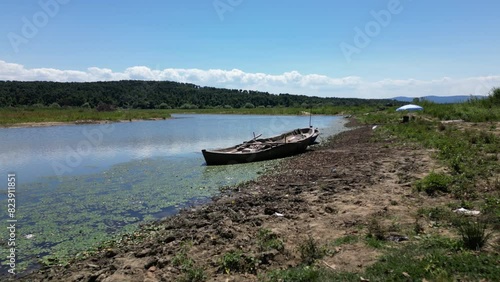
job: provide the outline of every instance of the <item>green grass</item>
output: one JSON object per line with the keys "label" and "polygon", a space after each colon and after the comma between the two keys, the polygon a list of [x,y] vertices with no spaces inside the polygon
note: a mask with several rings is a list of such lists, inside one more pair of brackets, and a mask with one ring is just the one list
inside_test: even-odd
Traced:
{"label": "green grass", "polygon": [[346,236],[338,238],[330,245],[334,246],[340,246],[346,244],[353,244],[359,241],[359,237],[354,235],[346,235]]}
{"label": "green grass", "polygon": [[284,242],[275,234],[270,231],[270,230],[262,228],[263,229],[260,229],[257,235],[257,239],[258,247],[259,251],[263,252],[272,250],[283,251],[284,249]]}
{"label": "green grass", "polygon": [[319,259],[320,259],[325,256],[326,252],[325,248],[321,247],[317,241],[313,238],[309,236],[303,243],[299,245],[298,250],[299,251],[301,260],[304,265],[311,265],[317,261]]}
{"label": "green grass", "polygon": [[[498,265],[500,254],[478,253],[462,249],[460,241],[438,236],[428,236],[401,247],[387,248],[386,253],[374,264],[366,268],[365,272],[357,273],[334,271],[323,267],[319,264],[311,266],[300,266],[282,270],[271,271],[261,280],[270,282],[279,281],[293,282],[308,281],[360,281],[362,277],[371,281],[421,281],[425,279],[429,281],[454,281],[459,279],[467,281],[474,281],[484,279],[492,281],[500,277],[500,269]],[[400,243],[390,243],[395,245]]]}
{"label": "green grass", "polygon": [[257,260],[250,256],[245,255],[242,250],[233,250],[235,251],[230,251],[224,254],[219,260],[219,268],[223,273],[229,274],[233,272],[248,273],[256,273],[256,266]]}
{"label": "green grass", "polygon": [[206,275],[204,269],[196,265],[195,261],[191,258],[187,254],[192,245],[192,241],[187,241],[183,243],[181,250],[172,258],[172,265],[176,267],[180,268],[182,274],[177,281],[184,282],[201,282],[206,280]]}
{"label": "green grass", "polygon": [[500,173],[497,156],[500,151],[500,138],[492,133],[483,130],[475,129],[463,130],[451,125],[446,125],[444,130],[439,122],[426,120],[421,118],[406,124],[396,123],[388,124],[376,131],[378,141],[393,137],[406,143],[410,142],[426,148],[437,150],[436,157],[449,169],[447,174],[431,172],[428,176],[416,184],[417,189],[433,194],[438,191],[451,193],[458,198],[472,198],[477,197],[476,185],[478,180],[488,179]]}
{"label": "green grass", "polygon": [[436,173],[433,171],[422,179],[415,183],[416,189],[419,191],[425,191],[429,195],[435,195],[439,191],[444,193],[449,192],[449,187],[452,182],[452,178],[450,176],[443,173]]}
{"label": "green grass", "polygon": [[[490,195],[484,198],[484,202],[481,206],[481,211],[483,212],[483,216],[485,217],[487,222],[492,225],[493,229],[497,230],[498,232],[500,229],[500,197],[497,193],[496,197],[495,195]],[[500,188],[499,190],[496,191],[500,191]]]}
{"label": "green grass", "polygon": [[478,251],[486,245],[492,234],[487,231],[487,225],[484,223],[474,222],[468,221],[464,221],[459,227],[459,232],[462,238],[462,242],[465,248],[472,250],[476,250]]}
{"label": "green grass", "polygon": [[20,123],[35,122],[71,122],[84,120],[105,121],[115,121],[137,119],[169,118],[171,113],[167,110],[140,110],[136,109],[132,110],[119,110],[107,112],[99,112],[93,109],[79,108],[0,108],[0,125],[10,125]]}
{"label": "green grass", "polygon": [[458,242],[447,238],[431,237],[420,242],[411,244],[405,247],[390,252],[373,265],[366,269],[364,277],[373,281],[395,281],[406,280],[409,276],[414,280],[420,280],[424,278],[432,281],[447,278],[446,280],[452,280],[461,278],[465,280],[488,279],[493,279],[500,276],[500,270],[497,266],[497,261],[500,257],[498,254],[477,254],[469,251],[457,250]]}
{"label": "green grass", "polygon": [[272,271],[266,275],[262,277],[259,281],[273,282],[313,282],[336,281],[360,281],[360,278],[356,274],[350,273],[335,273],[330,270],[321,267],[313,266],[298,266],[300,267],[295,267],[284,270],[278,270]]}

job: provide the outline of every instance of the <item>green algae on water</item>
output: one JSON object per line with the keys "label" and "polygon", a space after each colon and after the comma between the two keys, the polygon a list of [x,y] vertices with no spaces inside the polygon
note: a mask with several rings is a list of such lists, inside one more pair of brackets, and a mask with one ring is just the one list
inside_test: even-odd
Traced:
{"label": "green algae on water", "polygon": [[[19,188],[17,218],[19,222],[17,232],[16,245],[18,268],[25,268],[39,261],[47,264],[67,262],[70,257],[90,249],[126,230],[132,230],[141,222],[173,214],[178,209],[216,195],[221,187],[234,185],[254,179],[267,168],[274,166],[278,161],[211,167],[200,165],[204,162],[199,158],[179,158],[160,157],[148,159],[131,161],[113,166],[109,169],[97,174],[56,177],[46,177],[35,183],[26,184]],[[6,242],[1,241],[0,256],[5,257],[10,253]],[[1,230],[0,234],[1,238],[7,238],[7,230]],[[6,267],[6,261],[2,261],[2,268]]]}

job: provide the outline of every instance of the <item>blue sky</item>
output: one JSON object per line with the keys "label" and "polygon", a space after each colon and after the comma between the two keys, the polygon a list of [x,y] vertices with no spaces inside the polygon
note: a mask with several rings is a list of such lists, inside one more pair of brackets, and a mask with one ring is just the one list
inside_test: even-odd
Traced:
{"label": "blue sky", "polygon": [[362,0],[356,1],[312,0],[308,1],[288,0],[186,0],[180,1],[41,0],[37,1],[17,0],[1,0],[0,8],[0,80],[35,80],[80,81],[134,79],[174,80],[212,86],[261,90],[276,93],[288,92],[307,95],[374,98],[403,96],[487,94],[491,87],[500,85],[500,35],[498,31],[500,2],[492,0],[479,1],[451,0],[434,1],[426,0]]}

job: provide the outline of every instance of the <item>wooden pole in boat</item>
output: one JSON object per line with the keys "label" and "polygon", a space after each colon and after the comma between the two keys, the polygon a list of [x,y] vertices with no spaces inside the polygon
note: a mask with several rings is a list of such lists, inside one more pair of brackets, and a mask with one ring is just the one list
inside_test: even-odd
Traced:
{"label": "wooden pole in boat", "polygon": [[312,127],[311,122],[312,118],[312,114],[310,110],[309,115],[310,113],[309,127],[311,128]]}

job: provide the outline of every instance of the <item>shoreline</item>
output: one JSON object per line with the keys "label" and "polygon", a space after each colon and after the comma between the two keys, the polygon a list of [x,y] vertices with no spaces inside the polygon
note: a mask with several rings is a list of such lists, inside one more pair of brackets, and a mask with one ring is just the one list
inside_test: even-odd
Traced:
{"label": "shoreline", "polygon": [[[40,127],[63,126],[77,125],[98,124],[121,123],[131,122],[154,121],[172,119],[176,118],[171,116],[170,117],[152,118],[142,119],[120,120],[79,120],[68,122],[59,122],[55,121],[49,122],[26,122],[7,124],[0,124],[0,129],[5,128],[36,128]],[[249,114],[227,113],[205,113],[187,112],[178,114],[193,114],[228,115],[261,115],[284,116],[292,116],[294,115],[278,114]],[[350,118],[350,116],[340,115],[316,114],[312,116],[335,116],[347,118]],[[299,116],[306,116],[304,115],[296,115]]]}
{"label": "shoreline", "polygon": [[168,118],[154,118],[142,119],[120,120],[78,120],[70,122],[55,122],[57,121],[49,122],[28,122],[9,124],[4,124],[0,125],[0,128],[34,128],[41,127],[62,126],[77,125],[98,124],[121,123],[131,122],[150,121],[164,120],[169,119],[173,119],[173,116]]}
{"label": "shoreline", "polygon": [[[371,141],[373,131],[370,126],[360,126],[350,118],[349,126],[359,126],[341,133],[324,144],[314,148],[306,153],[288,159],[273,171],[265,174],[253,181],[239,185],[215,198],[208,204],[185,209],[178,214],[144,226],[132,235],[123,237],[121,241],[102,248],[99,252],[84,260],[71,263],[66,267],[54,266],[21,278],[26,281],[65,281],[94,279],[98,281],[170,281],[180,278],[184,274],[181,266],[174,263],[179,254],[184,254],[204,270],[209,281],[257,281],[257,275],[275,269],[298,265],[301,260],[296,248],[310,236],[324,243],[348,235],[356,235],[373,214],[392,212],[398,215],[403,223],[413,222],[412,211],[405,206],[419,200],[408,198],[412,192],[407,181],[400,183],[393,183],[398,174],[404,173],[411,177],[415,177],[429,169],[433,162],[425,151],[405,148],[388,148],[392,141]],[[326,265],[333,266],[338,270],[358,272],[376,261],[380,252],[357,244],[346,247],[335,255],[322,260]],[[228,273],[220,269],[220,262],[224,255],[237,250],[262,262],[250,271]],[[283,240],[283,250],[261,250],[257,238],[263,229]],[[366,253],[363,257],[359,257],[360,252]],[[393,202],[404,203],[394,206]]]}

